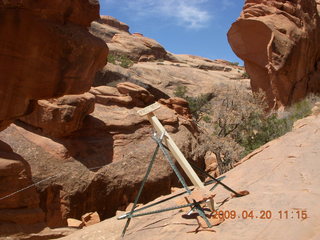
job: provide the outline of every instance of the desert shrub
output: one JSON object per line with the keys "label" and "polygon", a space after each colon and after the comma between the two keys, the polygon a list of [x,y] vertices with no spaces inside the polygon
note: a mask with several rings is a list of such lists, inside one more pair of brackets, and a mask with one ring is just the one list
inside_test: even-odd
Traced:
{"label": "desert shrub", "polygon": [[230,62],[230,64],[235,66],[239,66],[239,62]]}
{"label": "desert shrub", "polygon": [[242,78],[247,79],[251,78],[250,77],[250,75],[246,72],[245,71],[242,75]]}
{"label": "desert shrub", "polygon": [[188,102],[190,111],[193,117],[196,121],[198,121],[202,118],[204,113],[208,112],[210,108],[209,103],[212,98],[212,94],[202,94],[198,96],[194,97],[190,96],[187,95],[187,87],[182,85],[178,85],[174,91],[174,95],[177,97],[183,98]]}
{"label": "desert shrub", "polygon": [[182,85],[178,85],[175,90],[174,93],[174,94],[176,97],[185,98],[186,96],[187,91],[187,87]]}
{"label": "desert shrub", "polygon": [[239,156],[243,151],[243,147],[237,143],[232,138],[228,137],[219,137],[216,135],[211,133],[211,134],[205,131],[201,131],[201,132],[198,138],[198,143],[196,147],[195,146],[196,151],[200,152],[203,154],[209,151],[214,153],[216,156],[219,170],[220,174],[222,174],[228,171],[233,168],[235,163],[236,163]]}
{"label": "desert shrub", "polygon": [[210,108],[209,103],[211,96],[210,94],[201,94],[200,96],[194,97],[186,96],[186,98],[185,98],[188,102],[191,114],[197,122],[203,117],[206,117],[208,120],[208,116],[204,114],[206,114]]}
{"label": "desert shrub", "polygon": [[133,65],[133,61],[128,58],[128,57],[124,55],[120,55],[110,54],[108,56],[108,62],[112,63],[113,64],[119,65],[124,68],[128,68],[132,66]]}
{"label": "desert shrub", "polygon": [[289,107],[281,114],[277,112],[266,112],[267,106],[264,100],[266,95],[261,91],[253,94],[242,89],[226,87],[219,90],[220,93],[210,102],[211,109],[211,113],[207,113],[209,118],[206,117],[202,125],[205,130],[200,138],[208,140],[201,143],[201,147],[215,153],[218,163],[220,174],[232,168],[236,162],[249,153],[268,142],[283,135],[292,129],[294,122],[309,115],[315,102],[319,101],[319,97],[313,95],[303,100],[296,103]]}

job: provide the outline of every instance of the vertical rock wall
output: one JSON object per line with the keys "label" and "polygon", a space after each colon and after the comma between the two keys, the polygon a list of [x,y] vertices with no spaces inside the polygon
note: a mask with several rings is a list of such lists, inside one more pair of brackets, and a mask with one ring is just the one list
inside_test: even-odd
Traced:
{"label": "vertical rock wall", "polygon": [[317,9],[317,5],[315,0],[297,0],[293,1],[275,0],[247,0],[240,17],[231,27],[228,33],[228,40],[234,52],[244,61],[246,69],[251,78],[251,83],[253,91],[258,91],[259,88],[266,92],[269,106],[277,108],[281,106],[289,105],[304,97],[311,92],[320,93],[320,65],[317,64],[320,60],[320,45],[318,44],[320,39],[320,20]]}

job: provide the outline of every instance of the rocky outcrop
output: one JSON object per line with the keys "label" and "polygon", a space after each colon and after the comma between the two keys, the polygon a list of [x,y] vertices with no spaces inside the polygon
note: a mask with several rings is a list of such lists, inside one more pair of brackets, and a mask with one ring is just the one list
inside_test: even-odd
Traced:
{"label": "rocky outcrop", "polygon": [[31,226],[43,223],[44,221],[44,212],[39,207],[39,197],[34,186],[32,186],[31,170],[29,164],[19,155],[13,152],[9,145],[1,141],[0,142],[0,215],[0,237],[13,232],[20,228],[17,226]]}
{"label": "rocky outcrop", "polygon": [[99,20],[92,22],[90,29],[90,32],[94,35],[100,38],[106,42],[107,43],[111,43],[112,37],[116,34],[124,33],[128,33],[129,35],[129,26],[126,24],[110,16],[102,16]]}
{"label": "rocky outcrop", "polygon": [[[77,101],[72,97],[66,97],[56,100],[38,100],[57,97],[67,94],[79,94],[89,90],[96,72],[105,65],[108,51],[105,43],[88,32],[88,28],[93,20],[99,19],[99,3],[95,0],[68,0],[64,1],[56,0],[49,1],[9,0],[0,2],[0,72],[0,130],[4,129],[14,120],[30,113],[35,109],[36,111],[27,117],[36,127],[50,129],[48,133],[61,136],[78,129],[85,115],[93,110],[94,96],[91,96],[91,106],[84,104],[82,100]],[[37,191],[33,182],[39,180],[32,178],[30,164],[22,157],[5,144],[1,142],[0,147],[0,237],[17,232],[36,232],[40,233],[29,238],[40,239],[56,238],[65,234],[58,231],[54,233],[47,230],[41,231],[46,225],[54,227],[64,225],[60,212],[61,203],[57,204],[60,195],[61,185],[54,184],[44,187]],[[76,111],[81,106],[87,110],[81,109],[83,116]],[[22,152],[29,152],[30,148],[26,147]],[[45,175],[49,171],[42,169]],[[26,239],[19,235],[18,239]],[[39,162],[43,161],[40,156]]]}
{"label": "rocky outcrop", "polygon": [[[240,165],[225,174],[223,182],[237,191],[246,190],[251,194],[238,198],[231,198],[230,193],[220,186],[216,187],[213,192],[217,195],[213,198],[221,211],[225,213],[225,221],[210,229],[198,229],[196,213],[186,216],[186,212],[180,210],[174,210],[141,217],[133,219],[124,238],[120,236],[125,222],[119,222],[116,217],[108,219],[98,224],[79,231],[63,239],[84,239],[93,240],[105,236],[111,239],[121,239],[140,240],[142,235],[144,239],[162,240],[167,239],[201,239],[205,240],[228,239],[236,240],[240,239],[253,240],[257,239],[272,240],[280,240],[284,239],[297,240],[306,239],[315,240],[320,238],[319,226],[320,222],[320,215],[318,210],[320,206],[319,199],[320,180],[318,176],[320,169],[319,159],[320,155],[320,116],[312,116],[298,121],[293,131],[265,145],[256,151]],[[174,200],[161,203],[157,208],[163,208],[170,207],[174,204]],[[178,190],[171,195],[160,197],[157,201],[176,195],[180,191]],[[236,214],[235,218],[226,216],[231,211]],[[125,212],[118,212],[117,217],[121,216]],[[264,219],[267,210],[269,219]],[[248,212],[253,217],[245,217]],[[209,189],[215,184],[208,185]],[[191,233],[198,231],[197,235]],[[185,195],[180,197],[182,201]],[[194,237],[198,235],[202,237]]]}
{"label": "rocky outcrop", "polygon": [[[38,135],[38,130],[30,125],[19,122],[0,133],[0,139],[12,146],[14,150],[26,159],[31,167],[34,179],[38,181],[46,180],[36,187],[40,197],[40,206],[44,213],[47,224],[52,227],[66,226],[68,218],[80,219],[83,214],[97,211],[102,219],[113,216],[118,209],[125,209],[129,203],[133,202],[155,147],[155,143],[151,138],[152,130],[146,117],[141,117],[137,114],[138,110],[154,102],[152,94],[142,87],[129,83],[119,83],[116,87],[102,86],[90,89],[90,94],[94,94],[96,102],[94,112],[85,117],[81,128],[66,137],[52,137],[53,127],[56,123],[60,134],[60,128],[58,122],[62,115],[63,109],[71,107],[70,103],[60,106],[57,102],[66,103],[62,99],[69,100],[68,96],[55,100],[54,104],[42,106],[41,111],[34,113],[37,118],[29,119],[34,127],[33,119],[43,119],[47,116],[58,116],[54,118],[46,117],[46,124],[42,125],[42,135]],[[183,99],[173,99],[162,105],[156,114],[189,160],[197,162],[199,166],[204,167],[200,160],[204,157],[195,153],[193,147],[196,140],[195,136],[196,128],[192,122],[186,103]],[[170,189],[178,183],[172,172],[168,163],[164,159],[160,153],[146,186],[141,201],[146,203],[162,194],[170,193]]]}
{"label": "rocky outcrop", "polygon": [[230,64],[226,64],[219,61],[210,60],[205,58],[194,58],[193,56],[185,55],[175,55],[179,62],[164,61],[146,62],[140,62],[135,64],[129,68],[124,68],[109,62],[97,76],[94,83],[95,86],[114,85],[120,82],[129,81],[145,88],[154,95],[156,99],[174,97],[174,93],[178,87],[185,86],[187,89],[187,95],[192,96],[198,96],[202,94],[206,94],[215,93],[224,84],[240,88],[250,88],[249,79],[243,79],[244,69]]}
{"label": "rocky outcrop", "polygon": [[277,108],[284,105],[289,105],[298,100],[306,96],[309,92],[320,93],[320,81],[318,77],[319,73],[320,47],[318,43],[320,39],[320,21],[315,0],[280,1],[254,0],[247,0],[242,11],[240,18],[233,24],[228,33],[228,40],[234,51],[240,58],[244,60],[246,70],[251,78],[251,85],[254,92],[262,88],[266,93],[269,106]]}
{"label": "rocky outcrop", "polygon": [[128,25],[127,25],[112,17],[108,16],[101,16],[101,20],[93,22],[90,29],[91,33],[108,43],[111,55],[125,56],[135,62],[142,61],[153,61],[159,59],[170,59],[170,54],[167,54],[167,51],[156,40],[148,38],[139,33],[130,34]]}
{"label": "rocky outcrop", "polygon": [[1,73],[0,82],[1,87],[0,96],[0,129],[6,127],[11,120],[25,115],[29,112],[35,100],[56,97],[66,94],[79,94],[89,89],[97,70],[105,65],[107,56],[107,48],[104,42],[90,34],[87,29],[91,21],[99,19],[99,3],[95,0],[62,1],[58,0],[37,2],[24,0],[9,0],[0,2],[0,20],[1,24],[0,35],[0,69]]}
{"label": "rocky outcrop", "polygon": [[35,106],[32,113],[20,119],[24,122],[41,129],[41,133],[54,137],[62,137],[71,135],[75,131],[82,127],[83,121],[86,116],[94,111],[95,97],[89,93],[78,95],[66,95],[62,97],[57,99],[43,100],[39,100]]}
{"label": "rocky outcrop", "polygon": [[221,85],[226,84],[241,87],[249,88],[249,80],[245,76],[244,68],[223,60],[213,60],[197,56],[178,54],[174,54],[167,51],[157,42],[138,33],[130,34],[125,24],[111,17],[106,16],[102,16],[102,20],[93,22],[91,26],[90,31],[108,43],[110,50],[109,63],[96,75],[94,86],[112,85],[113,86],[120,82],[131,82],[147,89],[157,100],[164,98],[174,97],[175,90],[180,86],[186,86],[188,91],[186,95],[196,96],[214,92]]}

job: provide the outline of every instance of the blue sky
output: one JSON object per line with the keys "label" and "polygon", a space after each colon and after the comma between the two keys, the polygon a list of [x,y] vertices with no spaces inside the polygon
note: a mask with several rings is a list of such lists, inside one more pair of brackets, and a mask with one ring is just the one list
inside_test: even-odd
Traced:
{"label": "blue sky", "polygon": [[228,43],[226,34],[231,25],[239,16],[245,0],[100,0],[100,11],[101,15],[110,15],[129,25],[131,33],[138,32],[156,40],[165,47],[168,51],[178,54],[189,54],[206,57],[212,59],[223,59],[234,62],[242,62],[233,52]]}

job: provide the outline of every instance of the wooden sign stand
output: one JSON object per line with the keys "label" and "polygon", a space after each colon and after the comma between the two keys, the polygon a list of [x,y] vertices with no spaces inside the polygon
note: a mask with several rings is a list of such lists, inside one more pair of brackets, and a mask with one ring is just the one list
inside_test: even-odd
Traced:
{"label": "wooden sign stand", "polygon": [[[169,149],[172,154],[177,161],[179,163],[183,170],[191,181],[194,186],[198,188],[204,192],[206,192],[205,189],[204,185],[200,179],[186,159],[183,154],[177,146],[154,113],[154,111],[155,111],[161,107],[161,105],[157,102],[153,104],[148,106],[143,109],[139,110],[138,113],[141,117],[147,115],[149,121],[158,134],[160,135],[164,134],[163,142],[165,146]],[[207,206],[209,207],[211,211],[215,211],[214,200],[211,198],[209,198]]]}
{"label": "wooden sign stand", "polygon": [[161,105],[157,102],[151,105],[150,105],[145,108],[138,111],[139,116],[143,116],[147,115],[148,119],[160,137],[160,135],[164,134],[163,142],[165,146],[169,148],[170,151],[182,168],[195,187],[204,188],[204,185],[198,176],[188,162],[182,153],[173,140],[167,132],[156,116],[153,112],[161,107]]}

